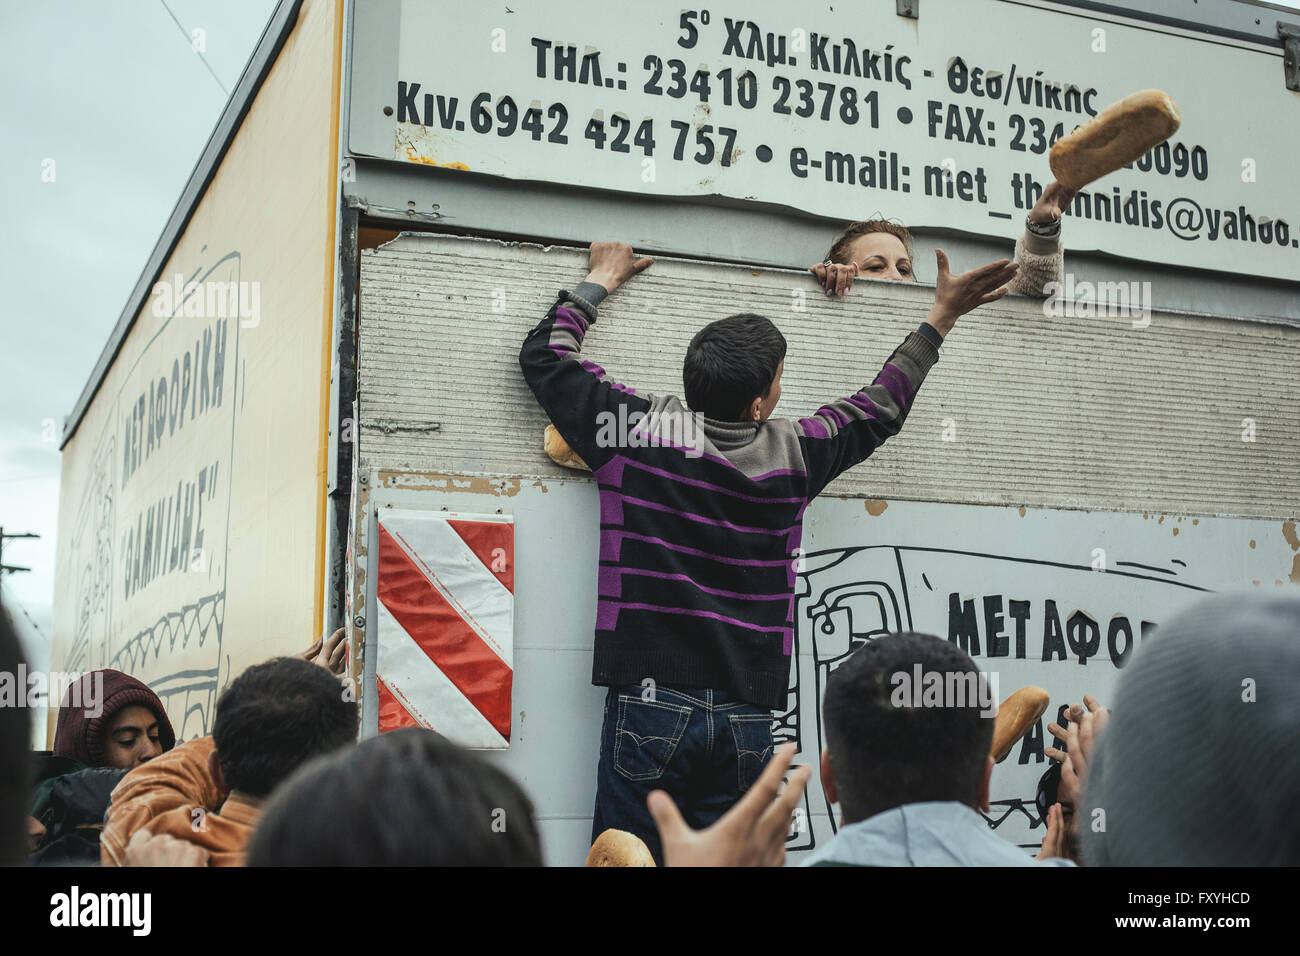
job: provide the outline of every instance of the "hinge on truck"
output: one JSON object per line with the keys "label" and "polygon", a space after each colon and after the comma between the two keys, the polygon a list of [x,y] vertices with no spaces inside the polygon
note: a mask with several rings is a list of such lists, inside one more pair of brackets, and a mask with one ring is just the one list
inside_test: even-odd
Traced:
{"label": "hinge on truck", "polygon": [[1283,38],[1284,48],[1284,58],[1283,62],[1285,85],[1288,90],[1300,91],[1300,26],[1277,21],[1277,33]]}
{"label": "hinge on truck", "polygon": [[918,19],[919,15],[919,0],[896,0],[896,15],[914,19]]}

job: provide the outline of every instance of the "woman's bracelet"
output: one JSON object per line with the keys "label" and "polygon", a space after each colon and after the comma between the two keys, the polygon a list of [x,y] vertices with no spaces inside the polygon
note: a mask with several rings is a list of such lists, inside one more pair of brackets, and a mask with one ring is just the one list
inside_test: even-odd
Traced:
{"label": "woman's bracelet", "polygon": [[1045,224],[1036,223],[1027,217],[1026,222],[1026,226],[1029,232],[1037,236],[1044,237],[1051,237],[1056,235],[1060,232],[1061,222],[1057,219]]}

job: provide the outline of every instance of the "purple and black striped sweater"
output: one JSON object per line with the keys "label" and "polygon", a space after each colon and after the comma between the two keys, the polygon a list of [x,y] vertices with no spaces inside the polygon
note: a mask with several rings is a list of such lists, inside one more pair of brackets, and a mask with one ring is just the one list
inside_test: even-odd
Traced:
{"label": "purple and black striped sweater", "polygon": [[793,643],[793,593],[804,511],[812,499],[838,474],[867,458],[887,438],[898,433],[921,382],[938,357],[939,334],[926,324],[905,339],[870,385],[799,420],[770,419],[763,423],[723,422],[692,415],[676,397],[644,395],[607,378],[602,368],[581,358],[580,346],[606,290],[585,282],[572,293],[566,291],[525,340],[519,357],[524,377],[561,436],[590,467],[600,489],[601,525],[593,680],[594,685],[638,684],[648,677],[663,686],[718,688],[759,706],[780,708],[786,700]]}

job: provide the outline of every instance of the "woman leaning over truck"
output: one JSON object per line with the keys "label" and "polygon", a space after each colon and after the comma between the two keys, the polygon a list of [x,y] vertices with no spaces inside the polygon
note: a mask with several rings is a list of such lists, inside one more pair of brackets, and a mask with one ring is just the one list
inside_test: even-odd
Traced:
{"label": "woman leaning over truck", "polygon": [[[895,281],[915,281],[912,239],[907,229],[900,224],[879,218],[852,223],[833,244],[824,261],[809,268],[828,294],[846,295],[857,276]],[[1076,192],[1054,181],[1048,185],[1027,217],[1026,230],[1015,246],[1015,260],[1020,269],[1007,287],[1009,292],[1040,297],[1048,294],[1044,287],[1051,282],[1063,283],[1063,248],[1061,242],[1061,216]],[[940,276],[948,273],[948,260],[942,250],[935,250]]]}

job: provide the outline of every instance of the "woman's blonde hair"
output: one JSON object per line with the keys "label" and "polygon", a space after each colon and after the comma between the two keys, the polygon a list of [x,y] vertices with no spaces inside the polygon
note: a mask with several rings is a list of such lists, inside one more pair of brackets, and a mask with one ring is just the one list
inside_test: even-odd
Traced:
{"label": "woman's blonde hair", "polygon": [[868,234],[883,233],[894,236],[902,242],[910,259],[914,259],[914,248],[912,238],[906,227],[899,223],[877,217],[867,220],[851,223],[835,241],[827,255],[827,259],[833,263],[846,265],[850,262],[849,249],[855,240]]}

